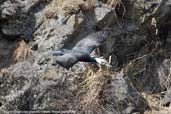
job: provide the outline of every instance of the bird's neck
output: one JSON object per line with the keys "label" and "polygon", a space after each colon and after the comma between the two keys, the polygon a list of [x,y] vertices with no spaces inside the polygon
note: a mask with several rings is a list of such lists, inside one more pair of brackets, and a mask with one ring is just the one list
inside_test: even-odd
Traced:
{"label": "bird's neck", "polygon": [[95,58],[97,57],[93,57],[91,55],[89,58],[89,62],[92,62],[97,63],[96,59]]}

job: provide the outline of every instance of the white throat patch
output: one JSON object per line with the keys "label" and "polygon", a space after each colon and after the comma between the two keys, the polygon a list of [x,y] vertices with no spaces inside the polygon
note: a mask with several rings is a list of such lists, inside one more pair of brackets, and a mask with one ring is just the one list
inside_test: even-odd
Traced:
{"label": "white throat patch", "polygon": [[95,60],[96,60],[98,64],[102,65],[106,65],[106,66],[110,67],[112,66],[108,63],[110,62],[106,62],[108,61],[102,57],[98,58],[95,58]]}

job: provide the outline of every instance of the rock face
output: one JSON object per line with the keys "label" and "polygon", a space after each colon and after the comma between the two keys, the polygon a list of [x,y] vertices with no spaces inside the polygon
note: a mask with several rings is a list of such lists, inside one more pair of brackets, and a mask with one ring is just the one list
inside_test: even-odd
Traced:
{"label": "rock face", "polygon": [[[18,36],[26,38],[31,38],[35,30],[37,25],[35,24],[38,24],[37,20],[35,20],[35,13],[36,13],[43,9],[46,5],[47,4],[43,1],[45,0],[28,0],[24,1],[20,0],[13,0],[15,1],[10,0],[6,0],[6,1],[2,3],[1,8],[1,13],[0,19],[1,19],[3,23],[1,25],[1,30],[3,34],[11,36]],[[8,38],[12,38],[11,37],[8,37]],[[15,38],[16,37],[12,37],[13,38]]]}
{"label": "rock face", "polygon": [[[102,0],[73,0],[73,3],[69,0],[62,1],[54,0],[1,0],[0,3],[0,114],[9,111],[66,111],[71,110],[77,113],[82,114],[142,114],[149,109],[153,109],[145,95],[158,95],[162,99],[160,104],[167,106],[171,103],[170,74],[171,66],[170,54],[171,34],[171,5],[170,0]],[[110,69],[104,68],[100,71],[85,63],[76,63],[71,70],[67,70],[58,65],[53,65],[55,58],[48,53],[62,48],[70,49],[80,40],[84,38],[93,32],[100,30],[105,27],[111,27],[115,35],[112,39],[108,39],[99,49],[100,53],[95,56],[104,56],[107,60],[111,55],[111,63],[113,67]],[[111,4],[116,7],[111,8]]]}

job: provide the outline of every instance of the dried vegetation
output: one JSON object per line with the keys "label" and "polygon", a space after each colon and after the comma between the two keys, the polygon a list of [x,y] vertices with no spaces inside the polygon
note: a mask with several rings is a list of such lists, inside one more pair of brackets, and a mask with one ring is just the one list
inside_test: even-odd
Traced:
{"label": "dried vegetation", "polygon": [[28,57],[30,53],[30,49],[26,43],[26,42],[22,40],[23,41],[20,41],[17,45],[15,50],[13,56],[14,63],[22,62],[23,61]]}
{"label": "dried vegetation", "polygon": [[[66,15],[70,14],[77,13],[81,10],[84,11],[88,11],[93,9],[96,5],[96,0],[52,0],[52,1],[46,11],[45,14],[47,18],[51,18],[57,16],[58,14],[62,14]],[[109,5],[113,7],[116,7],[118,4],[119,6],[122,5],[122,1],[120,0],[100,0],[104,3]]]}
{"label": "dried vegetation", "polygon": [[1,51],[0,56],[0,69],[3,68],[5,68],[12,64],[13,64],[24,61],[29,55],[30,54],[30,50],[25,41],[15,41],[14,43],[9,41],[3,40],[1,39],[0,41],[4,41],[1,43],[0,44],[0,53]]}
{"label": "dried vegetation", "polygon": [[94,71],[90,68],[88,68],[86,72],[83,75],[78,87],[79,87],[77,91],[77,97],[79,98],[81,111],[83,111],[79,113],[92,113],[90,114],[97,113],[104,113],[108,111],[104,106],[103,102],[102,95],[101,95],[104,89],[105,85],[107,85],[109,81],[110,79],[111,81],[111,72],[105,68],[103,68],[103,71],[99,70],[98,71]]}

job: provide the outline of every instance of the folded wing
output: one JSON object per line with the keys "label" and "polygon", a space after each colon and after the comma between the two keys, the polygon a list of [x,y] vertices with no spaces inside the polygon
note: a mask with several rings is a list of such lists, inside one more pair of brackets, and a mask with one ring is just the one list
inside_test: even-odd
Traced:
{"label": "folded wing", "polygon": [[78,62],[78,58],[72,53],[68,53],[66,54],[65,54],[61,56],[57,56],[56,59],[56,63],[57,63],[62,66],[68,69],[68,68],[72,66],[76,63]]}

